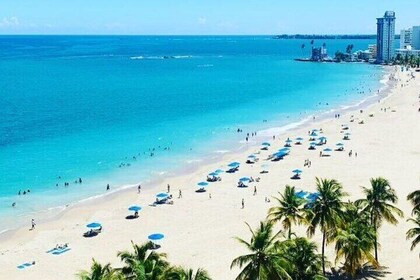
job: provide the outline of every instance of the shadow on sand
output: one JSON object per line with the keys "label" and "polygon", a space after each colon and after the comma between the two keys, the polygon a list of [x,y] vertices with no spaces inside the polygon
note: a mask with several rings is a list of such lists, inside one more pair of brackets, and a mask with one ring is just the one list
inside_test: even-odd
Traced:
{"label": "shadow on sand", "polygon": [[[376,280],[385,279],[390,272],[388,271],[388,267],[386,267],[382,266],[377,269],[373,268],[372,266],[366,265],[362,268],[362,272],[357,275],[354,279],[359,280]],[[339,270],[333,270],[331,274],[329,276],[328,274],[328,279],[333,280],[348,280],[352,279],[351,277],[344,275],[343,271]]]}

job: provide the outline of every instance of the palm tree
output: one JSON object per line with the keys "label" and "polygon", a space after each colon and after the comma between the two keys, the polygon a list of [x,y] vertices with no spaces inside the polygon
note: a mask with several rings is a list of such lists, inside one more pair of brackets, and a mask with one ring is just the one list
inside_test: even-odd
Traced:
{"label": "palm tree", "polygon": [[288,185],[285,186],[284,194],[279,193],[281,198],[273,198],[278,201],[279,206],[276,206],[269,209],[268,215],[268,219],[272,222],[282,222],[282,225],[285,230],[288,230],[288,238],[291,239],[291,234],[292,224],[299,224],[303,221],[304,217],[302,215],[303,206],[304,200],[303,200],[296,196],[295,188]]}
{"label": "palm tree", "polygon": [[377,231],[381,224],[383,220],[395,225],[399,222],[394,215],[395,214],[400,217],[403,217],[403,212],[392,204],[397,203],[398,199],[395,190],[391,187],[389,182],[384,178],[380,177],[376,178],[371,178],[370,181],[372,188],[370,189],[363,187],[363,191],[367,198],[358,200],[354,203],[370,216],[370,222],[373,227],[375,234],[375,260],[378,261]]}
{"label": "palm tree", "polygon": [[141,245],[137,245],[132,242],[134,253],[126,251],[120,252],[117,254],[126,265],[122,268],[122,272],[126,277],[128,279],[137,279],[154,280],[158,279],[169,266],[169,264],[166,260],[166,254],[162,253],[158,253],[155,251],[150,251],[153,247],[153,242],[148,242]]}
{"label": "palm tree", "polygon": [[293,280],[299,280],[326,279],[320,275],[322,275],[322,255],[317,253],[317,248],[316,244],[303,237],[297,237],[299,238],[290,239],[286,241],[282,242],[282,246],[280,246],[280,253],[284,254],[285,258],[290,262],[292,270],[288,271]]}
{"label": "palm tree", "polygon": [[340,183],[333,179],[322,179],[316,178],[317,191],[319,195],[314,202],[308,205],[307,218],[309,225],[307,232],[310,237],[315,233],[316,228],[319,227],[322,233],[322,271],[325,276],[325,250],[326,242],[332,240],[332,232],[334,232],[336,225],[342,220],[343,212],[343,205],[342,198],[347,195],[342,189],[342,187]]}
{"label": "palm tree", "polygon": [[252,235],[250,242],[249,242],[237,237],[235,239],[245,246],[250,253],[236,258],[231,262],[231,270],[234,266],[243,269],[236,278],[236,280],[246,280],[250,279],[261,280],[274,280],[291,279],[287,272],[290,266],[288,262],[277,252],[276,248],[279,242],[278,239],[281,232],[273,234],[273,224],[268,222],[260,222],[259,228],[255,231],[252,230],[250,226],[246,223]]}
{"label": "palm tree", "polygon": [[93,263],[91,267],[90,271],[82,271],[78,274],[77,275],[79,279],[84,280],[116,280],[123,279],[122,275],[117,272],[117,271],[113,269],[109,263],[103,266],[94,259],[93,258]]}
{"label": "palm tree", "polygon": [[[408,219],[409,222],[413,222],[415,225],[416,226],[412,228],[407,231],[406,235],[407,239],[415,238],[414,239],[412,242],[411,247],[410,249],[413,250],[419,244],[420,240],[420,213],[418,212],[415,217],[416,218],[412,218]],[[420,258],[420,253],[419,256]]]}
{"label": "palm tree", "polygon": [[409,200],[413,206],[413,209],[412,214],[415,214],[416,212],[420,212],[420,190],[417,190],[411,193],[407,196],[407,200]]}
{"label": "palm tree", "polygon": [[364,216],[355,214],[350,221],[337,230],[335,247],[336,251],[336,262],[343,258],[344,258],[344,271],[353,278],[360,272],[365,262],[368,262],[376,268],[378,267],[378,264],[371,252],[374,249],[376,240],[376,234],[372,226],[368,223],[368,219]]}
{"label": "palm tree", "polygon": [[169,280],[211,280],[211,279],[207,271],[199,268],[195,273],[192,269],[187,269],[177,266],[179,267],[172,267],[165,271],[162,277],[162,279]]}

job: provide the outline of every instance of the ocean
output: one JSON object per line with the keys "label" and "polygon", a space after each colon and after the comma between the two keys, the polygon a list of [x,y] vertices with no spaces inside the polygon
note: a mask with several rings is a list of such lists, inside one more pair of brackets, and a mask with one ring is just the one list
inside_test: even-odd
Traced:
{"label": "ocean", "polygon": [[[382,67],[358,63],[348,64],[295,62],[292,58],[309,56],[310,45],[308,40],[280,40],[265,36],[0,36],[0,231],[28,223],[30,218],[58,212],[64,206],[87,198],[104,194],[107,184],[113,190],[142,182],[145,189],[151,180],[171,175],[180,170],[236,149],[244,145],[245,132],[259,131],[273,127],[292,126],[313,115],[360,102],[378,90],[383,73]],[[338,50],[345,51],[347,44],[354,44],[354,50],[366,49],[371,40],[315,40],[314,46],[326,43],[331,56]],[[236,133],[239,127],[244,133]],[[82,184],[74,182],[82,178]],[[307,48],[301,49],[303,42]],[[30,193],[23,195],[29,189]]]}

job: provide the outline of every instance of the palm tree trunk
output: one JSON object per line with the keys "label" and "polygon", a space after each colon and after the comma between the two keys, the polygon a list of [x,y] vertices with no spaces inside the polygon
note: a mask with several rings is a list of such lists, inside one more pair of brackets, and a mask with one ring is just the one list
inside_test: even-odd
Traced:
{"label": "palm tree trunk", "polygon": [[322,263],[323,273],[324,277],[326,273],[325,270],[325,242],[326,240],[325,231],[323,231],[322,249]]}
{"label": "palm tree trunk", "polygon": [[288,235],[288,239],[291,239],[291,225],[289,228]]}
{"label": "palm tree trunk", "polygon": [[377,231],[376,220],[374,223],[374,230],[375,234],[374,241],[375,255],[375,259],[378,263],[378,255],[377,240]]}

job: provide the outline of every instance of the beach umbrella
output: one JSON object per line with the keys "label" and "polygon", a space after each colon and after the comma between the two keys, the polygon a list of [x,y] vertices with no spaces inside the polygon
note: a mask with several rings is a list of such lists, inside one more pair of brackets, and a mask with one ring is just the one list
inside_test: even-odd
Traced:
{"label": "beach umbrella", "polygon": [[298,137],[297,136],[296,141],[303,141],[304,139],[302,137]]}
{"label": "beach umbrella", "polygon": [[319,135],[317,133],[313,131],[310,135],[310,136],[314,136],[315,137]]}
{"label": "beach umbrella", "polygon": [[101,226],[101,224],[97,222],[92,222],[94,223],[90,223],[86,225],[86,227],[91,228],[100,228]]}
{"label": "beach umbrella", "polygon": [[274,154],[273,155],[273,156],[281,158],[287,155],[287,153],[282,151],[281,151],[279,152],[278,152]]}
{"label": "beach umbrella", "polygon": [[267,142],[264,142],[260,145],[264,146],[268,146],[266,147],[271,146],[271,144]]}
{"label": "beach umbrella", "polygon": [[265,164],[261,165],[261,166],[263,170],[267,170],[269,167],[269,165],[268,164]]}
{"label": "beach umbrella", "polygon": [[342,143],[337,143],[336,146],[341,147],[345,145]]}
{"label": "beach umbrella", "polygon": [[251,179],[247,177],[243,177],[239,179],[239,181],[244,182],[249,182],[250,180]]}
{"label": "beach umbrella", "polygon": [[135,205],[130,207],[129,206],[128,210],[131,211],[137,212],[143,209],[142,208],[142,207]]}
{"label": "beach umbrella", "polygon": [[307,198],[308,200],[313,201],[317,199],[320,195],[320,194],[316,192],[317,193],[310,193]]}
{"label": "beach umbrella", "polygon": [[238,162],[233,162],[227,165],[230,167],[237,167],[241,164]]}
{"label": "beach umbrella", "polygon": [[308,193],[303,191],[300,191],[296,193],[296,195],[297,197],[302,199],[306,196],[307,196]]}
{"label": "beach umbrella", "polygon": [[329,148],[326,148],[322,151],[326,152],[330,152],[333,150]]}
{"label": "beach umbrella", "polygon": [[156,197],[161,198],[165,198],[169,196],[169,194],[165,193],[158,193],[156,196]]}
{"label": "beach umbrella", "polygon": [[286,148],[283,148],[279,149],[279,152],[290,152],[290,148],[284,147]]}
{"label": "beach umbrella", "polygon": [[290,139],[288,139],[284,142],[289,143],[294,142]]}
{"label": "beach umbrella", "polygon": [[318,143],[314,142],[311,142],[310,145],[312,146],[314,146]]}
{"label": "beach umbrella", "polygon": [[352,134],[348,132],[343,135],[349,136]]}
{"label": "beach umbrella", "polygon": [[255,159],[256,157],[256,156],[252,154],[253,155],[249,155],[248,158],[252,158]]}
{"label": "beach umbrella", "polygon": [[164,235],[161,233],[155,233],[150,235],[149,234],[148,239],[153,241],[160,240],[164,238]]}
{"label": "beach umbrella", "polygon": [[218,173],[223,173],[224,171],[220,169],[217,169],[214,173],[220,174]]}
{"label": "beach umbrella", "polygon": [[326,137],[322,136],[323,137],[320,137],[317,139],[322,141],[328,139]]}
{"label": "beach umbrella", "polygon": [[210,176],[215,176],[213,177],[220,175],[216,172],[213,172],[208,174]]}
{"label": "beach umbrella", "polygon": [[303,172],[303,171],[299,169],[296,169],[291,172],[298,174],[299,174]]}
{"label": "beach umbrella", "polygon": [[206,182],[199,182],[197,185],[201,187],[204,187],[210,185]]}

